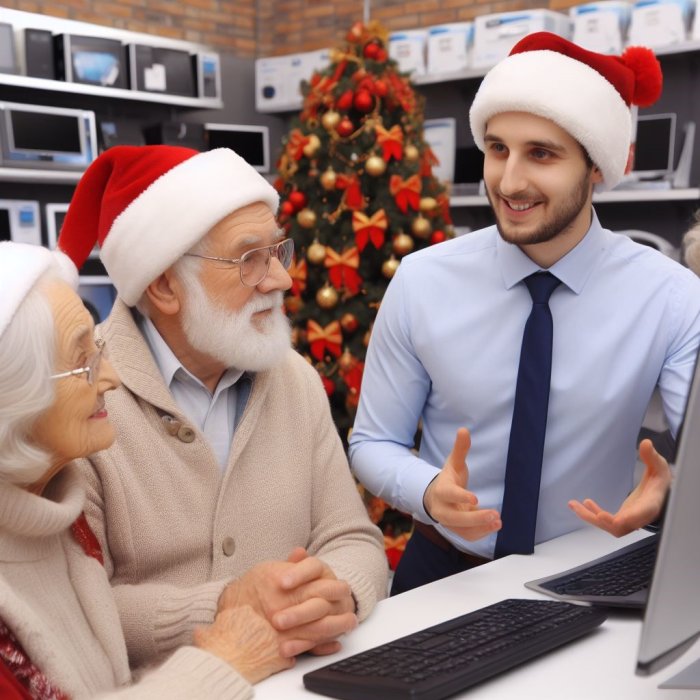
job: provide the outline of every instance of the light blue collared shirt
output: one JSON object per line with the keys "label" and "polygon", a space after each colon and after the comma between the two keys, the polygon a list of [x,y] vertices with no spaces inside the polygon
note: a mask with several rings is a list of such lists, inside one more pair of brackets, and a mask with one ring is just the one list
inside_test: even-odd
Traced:
{"label": "light blue collared shirt", "polygon": [[[458,427],[467,426],[473,438],[468,456],[469,489],[476,494],[482,507],[501,510],[506,460],[522,334],[532,303],[523,279],[540,268],[516,246],[503,241],[493,226],[426,249],[404,258],[384,297],[373,330],[364,372],[361,399],[350,441],[351,466],[359,479],[371,492],[423,522],[433,523],[423,508],[422,495],[452,449]],[[595,215],[585,239],[549,269],[562,281],[549,299],[554,325],[552,376],[536,534],[539,543],[583,526],[566,504],[571,499],[593,498],[605,509],[615,512],[633,486],[637,435],[654,388],[658,384],[668,422],[675,433],[681,420],[700,337],[700,282],[693,273],[650,248],[602,228]],[[437,529],[460,549],[492,558],[497,533],[469,543],[439,525]],[[418,457],[410,451],[420,418],[422,422],[422,439]]]}
{"label": "light blue collared shirt", "polygon": [[137,322],[166,384],[183,413],[202,431],[216,455],[223,472],[225,470],[236,423],[237,401],[237,382],[244,373],[238,369],[229,369],[222,375],[213,395],[204,384],[183,366],[159,333],[152,322],[141,314],[137,314]]}

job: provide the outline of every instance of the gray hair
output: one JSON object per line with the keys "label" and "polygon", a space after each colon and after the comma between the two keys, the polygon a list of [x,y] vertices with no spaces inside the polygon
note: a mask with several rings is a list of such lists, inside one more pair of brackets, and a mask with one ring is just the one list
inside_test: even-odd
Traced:
{"label": "gray hair", "polygon": [[26,486],[38,480],[50,466],[50,454],[33,441],[31,433],[35,422],[53,403],[55,394],[50,377],[53,372],[56,342],[55,327],[52,310],[46,295],[46,288],[50,282],[62,279],[55,271],[49,270],[39,280],[22,302],[0,340],[0,478],[13,483]]}

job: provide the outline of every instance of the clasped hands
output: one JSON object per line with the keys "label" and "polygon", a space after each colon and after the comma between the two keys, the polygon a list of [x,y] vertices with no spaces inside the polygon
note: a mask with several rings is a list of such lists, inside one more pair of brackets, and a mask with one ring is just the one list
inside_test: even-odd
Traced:
{"label": "clasped hands", "polygon": [[[471,443],[470,432],[465,428],[459,428],[452,450],[439,474],[429,484],[424,494],[423,502],[426,512],[436,521],[466,540],[475,541],[502,527],[500,513],[492,509],[481,509],[475,494],[467,489],[469,475],[466,460]],[[568,505],[579,518],[616,536],[620,537],[653,522],[661,513],[664,501],[671,482],[671,471],[667,462],[654,448],[650,440],[646,439],[639,444],[639,455],[645,465],[643,477],[615,514],[604,511],[592,498],[583,501],[571,500]]]}
{"label": "clasped hands", "polygon": [[277,634],[280,656],[289,659],[307,651],[319,655],[332,654],[340,649],[339,637],[357,626],[358,620],[355,611],[355,603],[348,583],[337,579],[331,569],[318,558],[309,556],[305,549],[300,547],[293,550],[286,561],[268,561],[256,565],[240,578],[231,582],[223,591],[218,602],[219,615],[223,611],[248,606],[268,622]]}

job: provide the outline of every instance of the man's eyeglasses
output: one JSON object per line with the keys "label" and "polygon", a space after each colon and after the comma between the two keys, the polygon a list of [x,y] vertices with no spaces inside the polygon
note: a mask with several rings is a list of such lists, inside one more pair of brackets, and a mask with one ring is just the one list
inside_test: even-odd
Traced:
{"label": "man's eyeglasses", "polygon": [[294,251],[294,242],[290,237],[275,244],[246,251],[239,259],[233,259],[209,256],[192,253],[185,253],[185,255],[204,259],[221,263],[224,268],[233,265],[238,265],[242,284],[248,287],[255,287],[263,281],[269,272],[270,261],[272,256],[276,257],[285,269],[289,269],[291,264]]}
{"label": "man's eyeglasses", "polygon": [[51,375],[49,379],[57,379],[84,374],[87,374],[87,382],[91,387],[96,380],[98,375],[101,361],[103,357],[107,356],[104,340],[99,339],[95,342],[99,349],[88,358],[86,366],[72,370]]}

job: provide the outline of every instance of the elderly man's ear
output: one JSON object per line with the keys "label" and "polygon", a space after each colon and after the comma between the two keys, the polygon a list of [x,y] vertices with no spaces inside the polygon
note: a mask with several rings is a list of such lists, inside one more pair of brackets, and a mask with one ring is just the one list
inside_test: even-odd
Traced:
{"label": "elderly man's ear", "polygon": [[151,306],[160,313],[167,316],[172,316],[178,314],[182,308],[180,299],[183,292],[183,287],[176,275],[173,274],[171,269],[168,269],[149,284],[145,291],[146,298]]}

